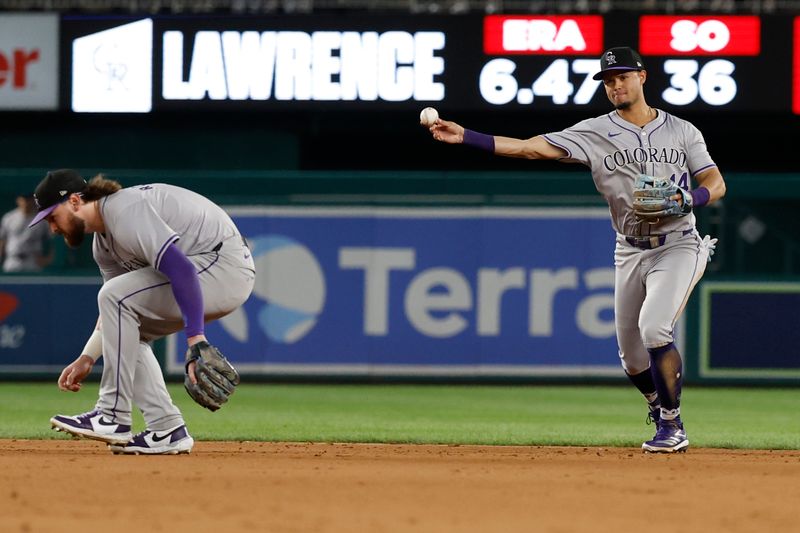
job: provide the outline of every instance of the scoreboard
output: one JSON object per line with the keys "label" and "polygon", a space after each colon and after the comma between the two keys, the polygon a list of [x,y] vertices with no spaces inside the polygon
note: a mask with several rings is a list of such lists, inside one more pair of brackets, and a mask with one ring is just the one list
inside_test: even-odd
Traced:
{"label": "scoreboard", "polygon": [[551,17],[487,16],[484,21],[484,54],[487,58],[480,72],[479,87],[482,100],[498,107],[510,104],[550,106],[583,106],[592,104],[602,83],[591,78],[599,70],[597,59],[611,41],[637,48],[643,57],[649,76],[648,99],[657,106],[726,107],[761,109],[759,82],[749,79],[761,56],[761,19],[755,16],[683,17],[650,15],[638,17],[638,35],[628,29],[628,38],[619,38],[620,31],[606,31],[602,16]]}
{"label": "scoreboard", "polygon": [[61,107],[78,113],[99,112],[149,113],[180,110],[404,110],[430,105],[449,110],[607,111],[609,107],[601,82],[593,80],[602,51],[613,46],[631,46],[641,53],[648,74],[645,89],[649,104],[669,110],[800,113],[800,17],[736,15],[685,16],[616,14],[608,15],[476,15],[437,17],[331,16],[234,17],[168,16],[111,18],[64,16],[61,21],[62,66]]}

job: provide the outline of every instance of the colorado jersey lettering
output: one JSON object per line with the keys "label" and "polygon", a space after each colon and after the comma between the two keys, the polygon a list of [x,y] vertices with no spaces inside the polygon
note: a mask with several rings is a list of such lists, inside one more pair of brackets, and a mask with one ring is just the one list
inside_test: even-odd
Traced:
{"label": "colorado jersey lettering", "polygon": [[[657,118],[640,128],[621,119],[614,110],[608,114],[582,121],[562,131],[549,133],[543,136],[550,143],[566,151],[568,155],[560,161],[582,163],[590,168],[596,188],[609,204],[613,227],[619,234],[630,235],[661,234],[692,229],[695,224],[695,216],[665,218],[655,225],[645,224],[634,218],[632,204],[635,178],[640,174],[678,179],[685,174],[691,177],[715,165],[708,152],[703,136],[695,126],[662,110],[656,110]],[[688,188],[688,179],[684,178],[680,186]]]}

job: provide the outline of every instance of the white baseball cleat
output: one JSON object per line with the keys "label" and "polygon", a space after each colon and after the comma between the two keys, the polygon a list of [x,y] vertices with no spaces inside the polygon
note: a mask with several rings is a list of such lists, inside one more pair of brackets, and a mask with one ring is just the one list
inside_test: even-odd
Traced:
{"label": "white baseball cleat", "polygon": [[94,410],[83,414],[74,416],[56,415],[50,419],[52,427],[57,431],[63,431],[79,437],[102,441],[111,444],[124,444],[131,439],[131,425],[120,424],[109,419],[98,410]]}
{"label": "white baseball cleat", "polygon": [[189,435],[185,425],[181,425],[162,432],[147,430],[140,432],[123,445],[110,445],[110,450],[115,454],[152,454],[150,455],[161,454],[171,455],[180,454],[189,454],[193,447],[194,442],[193,438]]}

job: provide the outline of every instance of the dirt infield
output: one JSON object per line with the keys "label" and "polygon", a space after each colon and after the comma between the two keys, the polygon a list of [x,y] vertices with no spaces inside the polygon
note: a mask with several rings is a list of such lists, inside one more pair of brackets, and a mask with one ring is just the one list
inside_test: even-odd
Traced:
{"label": "dirt infield", "polygon": [[282,443],[199,442],[190,456],[113,456],[102,444],[86,440],[0,441],[0,530],[24,532],[55,531],[163,531],[378,532],[400,531],[451,532],[611,532],[652,531],[655,524],[684,531],[723,532],[797,531],[800,520],[800,451],[740,451],[697,449],[675,456],[646,455],[635,449]]}

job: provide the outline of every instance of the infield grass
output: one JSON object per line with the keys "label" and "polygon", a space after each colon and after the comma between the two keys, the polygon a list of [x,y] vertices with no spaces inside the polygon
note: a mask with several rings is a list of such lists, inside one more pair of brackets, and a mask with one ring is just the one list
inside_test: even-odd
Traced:
{"label": "infield grass", "polygon": [[[212,414],[193,403],[179,384],[168,385],[176,404],[182,409],[192,435],[198,440],[231,440],[312,442],[417,443],[514,445],[637,446],[654,434],[653,426],[645,426],[646,407],[640,395],[631,386],[529,386],[351,385],[244,384],[221,410]],[[800,449],[800,389],[776,388],[702,388],[689,386],[684,389],[682,416],[693,447],[768,449]],[[77,414],[90,410],[97,398],[98,383],[88,383],[80,393],[62,393],[51,383],[0,383],[0,438],[65,438],[50,429],[49,418],[56,413]],[[140,413],[134,417],[135,432],[144,428]]]}

